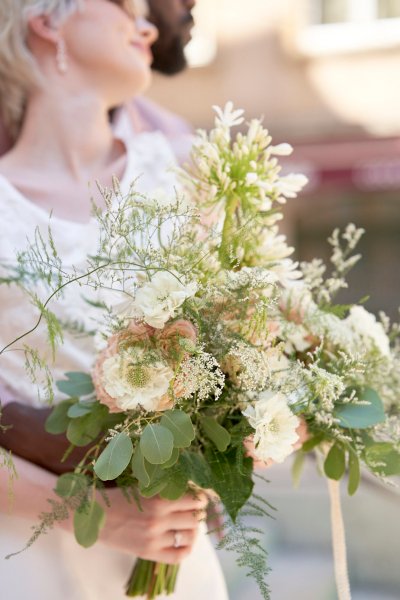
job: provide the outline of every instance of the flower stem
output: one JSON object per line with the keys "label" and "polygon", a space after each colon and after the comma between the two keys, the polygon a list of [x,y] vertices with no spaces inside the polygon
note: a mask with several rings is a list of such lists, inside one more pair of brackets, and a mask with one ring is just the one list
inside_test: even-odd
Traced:
{"label": "flower stem", "polygon": [[142,596],[149,600],[154,600],[160,595],[164,594],[169,595],[174,593],[179,569],[179,565],[171,565],[138,559],[127,584],[126,593],[127,597],[135,597]]}

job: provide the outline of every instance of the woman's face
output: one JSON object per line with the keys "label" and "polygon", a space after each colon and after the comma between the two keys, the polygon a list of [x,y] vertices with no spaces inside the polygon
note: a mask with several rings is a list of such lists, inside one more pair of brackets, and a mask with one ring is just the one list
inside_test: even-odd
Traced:
{"label": "woman's face", "polygon": [[85,83],[104,95],[110,106],[116,105],[144,90],[150,84],[152,59],[151,46],[157,38],[157,31],[144,17],[142,0],[85,0],[82,10],[74,13],[63,24],[61,28],[66,47],[70,69],[79,72]]}

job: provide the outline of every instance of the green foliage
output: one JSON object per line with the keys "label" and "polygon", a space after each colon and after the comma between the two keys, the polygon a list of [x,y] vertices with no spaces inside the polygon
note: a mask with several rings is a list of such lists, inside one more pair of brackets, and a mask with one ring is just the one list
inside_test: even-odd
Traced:
{"label": "green foliage", "polygon": [[343,476],[345,472],[346,465],[345,456],[345,452],[343,448],[339,443],[335,443],[331,448],[325,460],[324,465],[324,471],[327,477],[334,480],[340,480]]}
{"label": "green foliage", "polygon": [[169,410],[164,412],[159,424],[167,429],[173,434],[173,441],[175,448],[186,448],[190,446],[195,437],[195,432],[189,415],[181,410]]}
{"label": "green foliage", "polygon": [[70,421],[68,414],[69,409],[74,405],[75,399],[70,399],[61,402],[55,406],[45,422],[45,430],[49,433],[57,435],[57,434],[61,434],[66,432]]}
{"label": "green foliage", "polygon": [[67,379],[58,381],[56,383],[57,388],[63,393],[71,397],[79,397],[86,396],[94,392],[94,388],[91,376],[86,373],[76,372],[68,372],[64,374],[66,375]]}
{"label": "green foliage", "polygon": [[150,463],[158,465],[165,463],[171,458],[174,446],[174,437],[170,430],[163,426],[158,424],[149,424],[144,429],[140,439],[140,444],[143,455]]}
{"label": "green foliage", "polygon": [[143,488],[147,487],[150,483],[150,476],[147,470],[145,464],[145,460],[141,448],[140,444],[137,444],[133,454],[132,461],[131,465],[133,474],[136,477]]}
{"label": "green foliage", "polygon": [[69,408],[67,414],[70,419],[79,418],[88,414],[94,409],[96,408],[97,402],[77,401]]}
{"label": "green foliage", "polygon": [[257,495],[253,495],[238,515],[234,523],[228,516],[223,528],[224,536],[217,548],[238,554],[236,563],[241,568],[247,569],[246,575],[255,580],[258,585],[261,596],[265,600],[270,600],[270,591],[266,581],[267,576],[270,571],[267,561],[268,555],[263,546],[265,534],[264,528],[260,529],[253,526],[248,520],[248,518],[270,516],[264,507],[269,504]]}
{"label": "green foliage", "polygon": [[94,410],[82,417],[71,419],[68,425],[67,432],[67,439],[75,446],[83,447],[95,441],[99,437],[107,422],[108,410],[104,405],[97,404]]}
{"label": "green foliage", "polygon": [[75,537],[78,543],[85,548],[88,548],[94,545],[97,540],[101,530],[105,523],[105,513],[103,509],[95,499],[85,502],[75,511],[74,518],[74,531]]}
{"label": "green foliage", "polygon": [[391,443],[385,442],[380,442],[370,446],[371,447],[366,448],[365,455],[365,460],[368,466],[375,472],[380,475],[387,476],[393,476],[400,475],[400,455],[399,451],[395,449]]}
{"label": "green foliage", "polygon": [[61,498],[72,498],[77,496],[81,497],[86,494],[89,485],[89,481],[87,477],[80,473],[66,473],[61,475],[57,480],[55,491]]}
{"label": "green foliage", "polygon": [[358,400],[360,400],[369,404],[358,404],[350,403],[335,407],[335,416],[339,418],[340,424],[343,428],[363,429],[371,427],[385,420],[385,415],[383,403],[377,393],[371,389],[367,389]]}
{"label": "green foliage", "polygon": [[102,452],[94,465],[94,470],[97,476],[103,481],[113,480],[123,473],[123,472],[129,464],[131,460],[133,452],[133,446],[131,438],[125,433],[120,433],[111,439],[111,440]]}
{"label": "green foliage", "polygon": [[312,451],[315,448],[324,440],[325,436],[324,432],[319,432],[312,437],[304,442],[302,446],[302,451],[305,453]]}
{"label": "green foliage", "polygon": [[349,470],[348,481],[348,494],[351,496],[355,494],[359,486],[361,476],[360,469],[360,462],[358,456],[353,450],[349,450],[349,462],[348,466]]}
{"label": "green foliage", "polygon": [[220,452],[225,452],[229,445],[231,441],[231,436],[227,430],[218,423],[216,419],[212,417],[205,416],[201,418],[201,426],[204,433],[215,445]]}
{"label": "green foliage", "polygon": [[191,451],[185,451],[181,453],[179,460],[179,464],[186,474],[188,479],[203,489],[207,489],[212,487],[213,476],[210,467],[203,454],[198,453]]}
{"label": "green foliage", "polygon": [[291,471],[292,475],[292,480],[294,488],[298,488],[300,484],[300,481],[304,466],[305,462],[305,458],[306,454],[301,450],[296,452]]}
{"label": "green foliage", "polygon": [[237,470],[237,456],[235,448],[223,453],[210,446],[205,451],[205,457],[208,463],[211,473],[211,488],[215,490],[219,496],[228,514],[234,522],[239,512],[251,495],[254,484],[252,478],[253,462],[251,458],[245,457],[243,460],[243,471]]}

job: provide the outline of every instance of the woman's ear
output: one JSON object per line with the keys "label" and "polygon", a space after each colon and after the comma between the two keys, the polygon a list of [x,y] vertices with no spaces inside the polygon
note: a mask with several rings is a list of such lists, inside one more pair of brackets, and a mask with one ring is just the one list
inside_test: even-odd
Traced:
{"label": "woman's ear", "polygon": [[59,40],[60,36],[60,30],[49,15],[39,15],[41,16],[36,16],[29,19],[28,24],[29,33],[42,41],[46,41],[56,45]]}

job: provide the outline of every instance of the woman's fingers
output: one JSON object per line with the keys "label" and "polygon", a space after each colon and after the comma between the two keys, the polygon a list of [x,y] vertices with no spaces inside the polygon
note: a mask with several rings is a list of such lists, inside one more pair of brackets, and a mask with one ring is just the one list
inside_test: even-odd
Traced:
{"label": "woman's fingers", "polygon": [[209,499],[204,492],[201,492],[195,496],[188,494],[178,500],[171,501],[155,497],[142,502],[143,513],[147,516],[156,516],[159,518],[175,513],[179,513],[189,511],[195,513],[204,512],[207,508]]}

